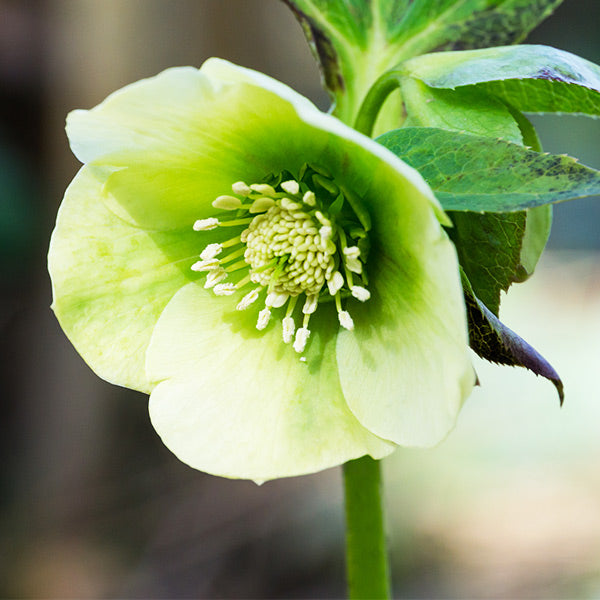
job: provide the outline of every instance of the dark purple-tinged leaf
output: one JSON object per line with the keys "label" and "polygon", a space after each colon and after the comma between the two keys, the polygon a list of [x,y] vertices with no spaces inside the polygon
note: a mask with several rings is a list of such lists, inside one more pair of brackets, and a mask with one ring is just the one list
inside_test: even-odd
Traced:
{"label": "dark purple-tinged leaf", "polygon": [[401,69],[405,76],[420,80],[432,88],[453,89],[473,86],[498,98],[522,112],[541,113],[556,112],[600,116],[600,66],[568,52],[541,45],[521,45],[481,49],[463,52],[449,52],[428,54],[405,61]]}
{"label": "dark purple-tinged leaf", "polygon": [[513,331],[502,323],[476,296],[464,272],[461,273],[465,298],[469,328],[469,340],[471,348],[481,357],[488,361],[504,365],[524,367],[538,375],[547,379],[555,385],[562,406],[564,398],[564,391],[562,382],[559,376],[552,366],[530,345]]}

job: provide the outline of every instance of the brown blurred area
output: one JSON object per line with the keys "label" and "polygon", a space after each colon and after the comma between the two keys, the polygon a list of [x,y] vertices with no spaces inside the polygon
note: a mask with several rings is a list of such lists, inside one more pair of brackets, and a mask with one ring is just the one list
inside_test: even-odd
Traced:
{"label": "brown blurred area", "polygon": [[[340,597],[344,595],[343,526],[340,470],[264,484],[221,479],[190,470],[165,449],[149,423],[146,397],[99,381],[73,350],[50,312],[51,292],[45,262],[48,241],[62,193],[78,168],[64,134],[64,117],[72,108],[90,108],[121,86],[174,65],[199,65],[210,56],[219,56],[279,78],[326,109],[329,104],[302,32],[286,6],[275,0],[0,0],[0,398],[2,413],[0,440],[0,597],[29,598],[271,598]],[[593,372],[598,367],[600,331],[600,212],[595,199],[557,209],[551,252],[534,280],[518,290],[506,313],[555,364],[567,383],[567,407],[558,412],[550,385],[522,372],[477,366],[483,385],[469,402],[456,432],[435,451],[400,451],[386,463],[387,495],[396,597],[468,597],[589,598],[600,596],[600,481],[596,467],[600,450],[600,396]],[[599,8],[595,1],[569,0],[529,38],[534,42],[555,45],[600,63],[597,31]],[[580,156],[583,162],[600,168],[598,123],[581,119],[556,120],[535,119],[547,150]]]}

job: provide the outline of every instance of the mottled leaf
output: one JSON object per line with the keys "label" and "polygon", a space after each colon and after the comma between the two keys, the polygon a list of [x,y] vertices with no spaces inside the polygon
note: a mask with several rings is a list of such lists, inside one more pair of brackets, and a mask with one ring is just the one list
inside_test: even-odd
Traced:
{"label": "mottled leaf", "polygon": [[600,116],[600,66],[568,52],[546,46],[534,45],[522,45],[461,52],[451,52],[430,54],[414,58],[404,63],[402,70],[406,75],[423,81],[430,87],[452,89],[468,86],[476,86],[480,89],[494,95],[522,112],[542,113],[547,112],[559,112]]}
{"label": "mottled leaf", "polygon": [[401,25],[401,35],[398,41],[414,49],[412,56],[433,50],[458,50],[516,43],[523,40],[532,29],[553,12],[563,0],[413,0]]}
{"label": "mottled leaf", "polygon": [[464,273],[461,273],[469,326],[469,340],[471,348],[481,357],[491,362],[506,365],[524,367],[549,380],[555,385],[562,406],[564,394],[562,381],[552,366],[530,345],[513,331],[502,323],[475,295],[468,279]]}
{"label": "mottled leaf", "polygon": [[434,191],[445,210],[457,210],[479,212],[509,212],[542,205],[600,194],[600,172],[580,164],[569,156],[544,154],[501,140],[433,128],[411,127],[391,131],[379,137],[378,141],[420,172]]}
{"label": "mottled leaf", "polygon": [[[527,220],[526,210],[513,213],[481,213],[452,211],[448,213],[454,224],[448,232],[457,250],[459,262],[472,284],[475,292],[494,313],[498,314],[501,290],[506,291],[515,280],[520,280],[523,269],[521,265],[521,248]],[[407,78],[402,83],[402,94],[407,115],[406,126],[415,126],[435,127],[506,139],[520,144],[523,140],[519,125],[505,104],[489,95],[472,88],[464,88],[455,90],[431,88],[418,80]]]}
{"label": "mottled leaf", "polygon": [[291,9],[299,21],[321,67],[325,83],[335,102],[335,114],[347,123],[352,123],[363,98],[373,83],[385,72],[401,62],[415,56],[436,50],[479,48],[495,44],[513,43],[522,40],[529,31],[552,12],[562,0],[411,0],[283,0]]}
{"label": "mottled leaf", "polygon": [[500,302],[500,290],[506,291],[517,279],[516,273],[520,273],[520,260],[522,241],[525,230],[526,214],[522,211],[515,214],[459,212],[449,212],[454,227],[447,230],[450,237],[456,246],[459,262],[472,285],[474,292],[494,314],[498,314]]}

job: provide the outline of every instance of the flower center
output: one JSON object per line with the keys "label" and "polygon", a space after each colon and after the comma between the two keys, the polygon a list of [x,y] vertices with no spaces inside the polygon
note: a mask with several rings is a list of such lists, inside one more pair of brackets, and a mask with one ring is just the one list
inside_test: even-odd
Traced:
{"label": "flower center", "polygon": [[[269,179],[270,183],[233,183],[233,195],[219,196],[212,204],[223,211],[222,215],[196,221],[193,228],[197,231],[246,226],[240,235],[206,246],[191,270],[207,272],[205,286],[217,295],[231,295],[248,285],[256,285],[237,304],[237,310],[246,310],[265,292],[264,307],[258,314],[257,327],[260,331],[268,325],[273,309],[286,307],[282,322],[284,343],[292,343],[298,353],[303,353],[310,335],[308,327],[310,317],[317,309],[319,303],[334,300],[340,324],[351,331],[354,325],[350,314],[342,308],[342,299],[352,296],[363,302],[369,299],[365,266],[368,250],[369,217],[355,197],[337,185],[323,169],[305,165],[296,179],[288,171]],[[301,326],[297,330],[294,315],[298,299],[304,295]]]}
{"label": "flower center", "polygon": [[[319,233],[319,222],[299,204],[285,198],[280,200],[265,213],[254,218],[247,229],[244,257],[250,268],[252,280],[268,288],[273,292],[293,296],[301,294],[311,295],[318,294],[325,282],[330,277],[336,267],[334,257],[337,248],[331,240]],[[323,221],[327,223],[327,218],[321,217]]]}

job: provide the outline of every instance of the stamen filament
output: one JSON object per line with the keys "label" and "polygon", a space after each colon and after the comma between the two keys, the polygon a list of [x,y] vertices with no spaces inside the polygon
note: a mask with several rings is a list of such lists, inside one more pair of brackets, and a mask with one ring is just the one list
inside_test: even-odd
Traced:
{"label": "stamen filament", "polygon": [[231,247],[236,245],[241,242],[241,235],[240,235],[221,243],[221,246],[224,248]]}
{"label": "stamen filament", "polygon": [[350,290],[353,286],[353,279],[352,272],[349,267],[347,263],[347,253],[346,255],[348,249],[347,244],[347,239],[344,231],[340,228],[338,228],[338,235],[340,240],[340,244],[342,249],[343,265],[347,283]]}
{"label": "stamen filament", "polygon": [[220,259],[219,263],[224,264],[228,263],[237,258],[244,255],[245,250],[243,246]]}
{"label": "stamen filament", "polygon": [[335,296],[335,303],[336,309],[338,313],[342,311],[341,301],[341,297],[339,293],[338,292]]}
{"label": "stamen filament", "polygon": [[279,260],[278,258],[274,258],[274,259],[264,265],[261,266],[257,268],[252,269],[254,273],[259,273],[263,272],[268,269],[274,267],[278,264]]}
{"label": "stamen filament", "polygon": [[238,270],[249,267],[248,266],[248,265],[244,259],[242,259],[225,268],[226,273],[231,273]]}
{"label": "stamen filament", "polygon": [[297,303],[299,296],[297,295],[295,296],[290,297],[286,311],[285,317],[291,317]]}
{"label": "stamen filament", "polygon": [[251,282],[251,278],[250,275],[247,275],[235,284],[235,286],[238,290],[239,289],[243,287],[247,284]]}
{"label": "stamen filament", "polygon": [[252,222],[253,217],[243,218],[230,220],[220,221],[218,222],[218,226],[224,227],[228,227],[242,225],[246,225]]}

